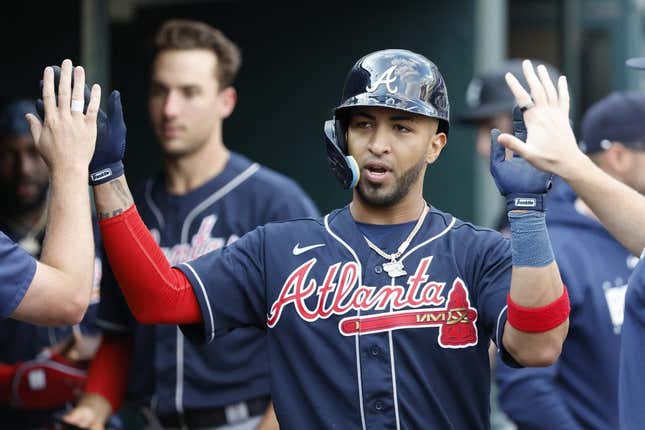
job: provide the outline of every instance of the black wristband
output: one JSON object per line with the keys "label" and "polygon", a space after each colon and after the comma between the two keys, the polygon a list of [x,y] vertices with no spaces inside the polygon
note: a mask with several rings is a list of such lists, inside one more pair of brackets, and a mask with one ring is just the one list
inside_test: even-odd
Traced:
{"label": "black wristband", "polygon": [[516,210],[525,210],[544,211],[545,209],[544,194],[515,193],[511,193],[506,196],[507,211]]}

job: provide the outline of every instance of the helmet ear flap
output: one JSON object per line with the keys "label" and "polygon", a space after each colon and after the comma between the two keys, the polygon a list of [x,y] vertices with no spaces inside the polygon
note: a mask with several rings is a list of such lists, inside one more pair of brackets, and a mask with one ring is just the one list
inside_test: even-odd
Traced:
{"label": "helmet ear flap", "polygon": [[347,147],[345,131],[342,122],[334,117],[332,119],[325,121],[324,128],[324,136],[328,161],[333,174],[337,178],[344,188],[352,188],[356,186],[358,182],[360,173],[358,166],[354,158],[347,154]]}
{"label": "helmet ear flap", "polygon": [[342,150],[345,155],[348,155],[347,134],[347,127],[344,121],[334,116],[333,119],[337,146]]}

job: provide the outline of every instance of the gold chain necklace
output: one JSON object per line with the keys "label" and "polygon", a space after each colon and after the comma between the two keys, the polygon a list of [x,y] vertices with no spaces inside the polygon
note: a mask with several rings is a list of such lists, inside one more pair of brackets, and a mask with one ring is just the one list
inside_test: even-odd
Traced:
{"label": "gold chain necklace", "polygon": [[369,240],[365,235],[364,238],[371,249],[384,258],[390,261],[381,265],[390,277],[394,278],[406,275],[407,273],[402,262],[397,261],[406,250],[421,227],[425,218],[429,211],[428,204],[424,201],[424,208],[416,224],[406,239],[398,247],[397,252],[390,254],[386,253]]}

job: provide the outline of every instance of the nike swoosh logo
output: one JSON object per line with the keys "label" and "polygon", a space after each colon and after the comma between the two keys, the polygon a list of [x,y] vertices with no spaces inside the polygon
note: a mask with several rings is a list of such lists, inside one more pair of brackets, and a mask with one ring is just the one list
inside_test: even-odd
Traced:
{"label": "nike swoosh logo", "polygon": [[309,245],[311,246],[300,247],[300,243],[297,243],[294,247],[292,251],[293,255],[296,256],[300,255],[306,252],[319,247],[325,246],[325,244],[319,244]]}

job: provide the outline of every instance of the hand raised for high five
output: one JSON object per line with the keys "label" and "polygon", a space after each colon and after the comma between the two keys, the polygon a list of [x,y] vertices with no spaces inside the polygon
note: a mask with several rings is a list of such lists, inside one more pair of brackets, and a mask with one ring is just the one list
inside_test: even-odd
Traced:
{"label": "hand raised for high five", "polygon": [[545,67],[541,65],[537,67],[537,74],[530,60],[525,60],[522,64],[523,71],[529,86],[530,94],[510,72],[506,76],[506,81],[520,107],[524,107],[523,115],[527,130],[526,143],[511,134],[501,134],[498,139],[500,143],[520,156],[539,169],[561,176],[566,180],[577,168],[581,163],[589,162],[587,158],[579,149],[569,121],[569,111],[570,103],[567,82],[565,77],[561,76],[557,83],[557,89],[551,80]]}
{"label": "hand raised for high five", "polygon": [[[52,170],[52,174],[61,171],[82,166],[86,169],[94,152],[97,130],[97,114],[99,110],[100,96],[100,87],[96,84],[92,87],[86,113],[83,113],[84,102],[85,72],[81,66],[73,67],[72,62],[67,59],[62,62],[60,84],[55,89],[54,80],[54,71],[52,67],[46,67],[43,75],[42,96],[44,108],[44,120],[42,124],[36,115],[26,114],[30,129],[38,150]],[[74,76],[74,81],[72,89],[72,72]]]}
{"label": "hand raised for high five", "polygon": [[[505,158],[506,152],[503,146],[499,144],[498,140],[501,133],[498,129],[492,129],[491,136],[490,171],[500,192],[507,199],[507,210],[544,210],[544,195],[550,190],[552,175],[535,168],[517,154],[509,159]],[[513,136],[522,142],[521,145],[527,145],[521,140],[526,140],[527,132],[521,109],[516,105],[513,110]]]}

